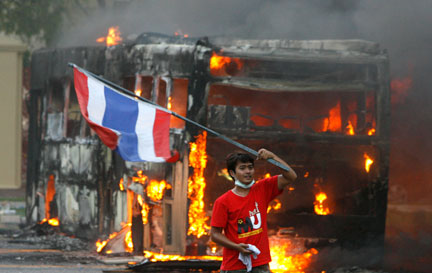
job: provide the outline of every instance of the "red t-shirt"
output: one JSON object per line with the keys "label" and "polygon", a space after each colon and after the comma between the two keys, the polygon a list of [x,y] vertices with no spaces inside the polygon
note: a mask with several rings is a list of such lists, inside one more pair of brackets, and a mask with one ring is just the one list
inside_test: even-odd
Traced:
{"label": "red t-shirt", "polygon": [[[226,237],[230,240],[236,243],[243,243],[255,245],[261,252],[256,259],[252,258],[252,266],[254,267],[269,263],[271,260],[267,230],[267,209],[269,202],[282,192],[278,187],[278,175],[259,181],[251,187],[247,197],[242,197],[235,194],[230,190],[221,196],[215,201],[212,214],[211,226],[216,227],[223,228]],[[245,265],[238,259],[239,253],[238,251],[224,247],[223,252],[223,258],[221,270],[235,270],[244,269]]]}

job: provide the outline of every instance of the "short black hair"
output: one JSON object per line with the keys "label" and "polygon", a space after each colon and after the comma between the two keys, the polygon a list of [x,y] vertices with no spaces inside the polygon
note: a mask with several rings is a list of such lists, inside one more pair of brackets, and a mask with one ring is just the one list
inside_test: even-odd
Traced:
{"label": "short black hair", "polygon": [[233,170],[235,174],[235,169],[238,162],[245,163],[252,163],[253,167],[254,165],[254,159],[250,154],[240,151],[236,151],[234,152],[229,154],[226,158],[227,170],[232,179],[235,180],[234,177],[231,176],[230,171],[231,170]]}

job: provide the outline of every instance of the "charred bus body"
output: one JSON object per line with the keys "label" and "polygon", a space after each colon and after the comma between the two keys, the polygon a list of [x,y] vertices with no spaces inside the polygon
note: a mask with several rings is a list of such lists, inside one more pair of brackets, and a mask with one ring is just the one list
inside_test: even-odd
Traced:
{"label": "charred bus body", "polygon": [[[210,128],[254,149],[264,147],[274,151],[292,165],[299,177],[297,183],[278,198],[282,208],[269,212],[269,226],[275,236],[301,238],[308,246],[333,245],[355,248],[383,245],[387,199],[389,156],[390,106],[388,56],[376,43],[358,40],[318,40],[314,41],[210,39],[181,38],[145,33],[134,41],[110,47],[104,46],[48,49],[38,51],[33,54],[30,98],[28,103],[30,116],[27,180],[27,218],[29,222],[38,222],[45,218],[58,218],[61,228],[73,234],[100,236],[122,228],[121,222],[130,223],[135,252],[145,249],[163,249],[165,253],[182,254],[205,254],[208,247],[189,232],[188,210],[192,204],[188,192],[188,181],[193,172],[189,159],[190,145],[203,132],[197,127],[172,116],[170,136],[172,149],[180,152],[180,159],[174,163],[125,162],[103,145],[81,116],[73,87],[73,74],[67,64],[71,62],[126,88],[175,112]],[[208,217],[214,200],[233,185],[223,172],[225,154],[237,148],[208,133],[206,141],[207,164],[203,173],[206,183],[204,193],[205,213]],[[157,200],[147,196],[138,204],[138,196],[146,196],[146,185],[141,180],[165,181],[168,185],[163,198]],[[257,178],[277,172],[277,167],[257,161]],[[147,222],[142,218],[143,203],[148,204]],[[131,188],[125,192],[122,187]]]}

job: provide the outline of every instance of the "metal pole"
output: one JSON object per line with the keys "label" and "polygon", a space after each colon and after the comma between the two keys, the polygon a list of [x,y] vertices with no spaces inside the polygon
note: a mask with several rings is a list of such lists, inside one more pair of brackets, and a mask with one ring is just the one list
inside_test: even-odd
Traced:
{"label": "metal pole", "polygon": [[[192,120],[189,119],[169,110],[158,105],[152,101],[136,95],[135,93],[120,86],[107,80],[88,71],[72,63],[67,64],[74,68],[76,68],[108,85],[113,87],[144,102],[149,103],[170,114],[174,116],[187,122],[191,123],[200,128],[207,131],[224,140],[238,147],[239,148],[252,154],[255,156],[258,156],[258,152],[248,147],[225,136]],[[273,164],[282,169],[283,169],[289,172],[290,168],[273,159],[268,159],[267,161]]]}

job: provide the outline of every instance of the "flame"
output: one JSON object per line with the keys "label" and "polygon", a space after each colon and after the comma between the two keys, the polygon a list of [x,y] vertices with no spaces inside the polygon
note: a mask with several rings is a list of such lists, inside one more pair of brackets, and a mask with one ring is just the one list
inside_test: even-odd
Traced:
{"label": "flame", "polygon": [[137,171],[137,173],[138,177],[132,177],[132,181],[135,182],[136,182],[140,183],[144,185],[146,181],[149,178],[145,175],[143,175],[143,171],[141,170]]}
{"label": "flame", "polygon": [[366,153],[364,153],[365,163],[365,169],[367,173],[369,173],[371,165],[374,163],[373,159],[369,157]]}
{"label": "flame", "polygon": [[142,92],[142,90],[141,89],[137,89],[133,92],[138,96],[141,96]]}
{"label": "flame", "polygon": [[293,255],[285,255],[294,247],[289,241],[281,244],[273,245],[270,248],[272,260],[269,265],[272,272],[287,272],[304,273],[306,268],[308,267],[311,262],[312,256],[318,254],[318,252],[316,249],[312,248],[305,252],[305,253]]}
{"label": "flame", "polygon": [[204,176],[204,170],[207,164],[206,143],[207,132],[205,131],[196,137],[196,142],[190,144],[189,165],[194,168],[193,175],[188,180],[188,198],[191,200],[189,208],[188,215],[189,228],[187,234],[196,236],[198,238],[207,234],[210,228],[206,223],[209,217],[206,214],[204,208],[204,190],[206,186],[206,182]]}
{"label": "flame", "polygon": [[210,60],[210,70],[212,74],[218,76],[222,76],[228,74],[226,70],[227,66],[229,65],[233,65],[236,69],[237,70],[241,70],[243,67],[243,62],[238,58],[234,58],[223,56],[217,55],[214,51]]}
{"label": "flame", "polygon": [[52,226],[59,226],[59,220],[57,218],[53,218],[48,220],[48,224],[50,224]]}
{"label": "flame", "polygon": [[368,130],[368,135],[370,135],[368,136],[375,135],[376,129],[374,128],[372,128]]}
{"label": "flame", "polygon": [[146,185],[146,193],[147,195],[151,200],[156,202],[162,200],[166,190],[172,188],[172,186],[164,180],[159,181],[152,179],[154,180],[147,181],[149,180],[147,176],[143,175],[143,171],[140,169],[137,173],[138,177],[132,177],[132,181],[135,182],[145,185]]}
{"label": "flame", "polygon": [[136,73],[135,76],[135,83],[134,92],[136,96],[140,97],[142,93],[142,78],[140,74],[138,73]]}
{"label": "flame", "polygon": [[348,121],[348,125],[346,127],[348,136],[349,135],[355,135],[354,127],[353,126],[351,122],[352,121]]}
{"label": "flame", "polygon": [[49,219],[45,218],[38,224],[44,224],[42,223],[48,222],[49,225],[54,226],[59,226],[60,223],[59,222],[58,218],[53,218]]}
{"label": "flame", "polygon": [[220,176],[221,176],[225,178],[230,181],[232,180],[232,179],[228,172],[227,168],[225,168],[217,172],[217,175]]}
{"label": "flame", "polygon": [[[154,180],[149,180],[147,176],[143,175],[143,171],[139,170],[136,177],[132,177],[132,182],[143,184],[146,188],[146,194],[151,200],[155,202],[160,201],[163,197],[166,189],[171,189],[171,185],[164,180],[160,181]],[[131,226],[133,212],[134,202],[136,196],[136,200],[141,207],[141,211],[142,219],[143,224],[147,224],[150,209],[150,205],[145,202],[141,194],[137,194],[131,190],[128,189],[126,190],[127,194],[127,224],[123,225],[123,229],[126,226]],[[130,229],[125,235],[124,244],[126,252],[133,252],[133,248],[132,235]],[[99,253],[105,247],[108,241],[119,234],[115,232],[110,235],[108,240],[104,241],[100,241],[96,242],[97,250]],[[123,178],[121,178],[119,184],[120,190],[124,190],[125,186]]]}
{"label": "flame", "polygon": [[99,238],[97,242],[96,243],[97,251],[98,253],[102,251],[102,250],[106,245],[108,242],[108,241],[117,236],[117,234],[119,233],[115,232],[111,234],[110,234],[108,239],[104,241],[100,241],[100,240]]}
{"label": "flame", "polygon": [[146,187],[147,195],[152,201],[160,201],[163,197],[166,189],[170,189],[172,188],[170,184],[168,184],[165,180],[159,181],[155,180],[151,180]]}
{"label": "flame", "polygon": [[214,260],[221,261],[223,257],[219,256],[209,256],[211,255],[205,256],[190,256],[172,255],[162,254],[149,251],[144,251],[144,257],[148,259],[152,262],[161,261],[174,261],[195,260]]}
{"label": "flame", "polygon": [[314,203],[314,209],[316,214],[321,215],[326,215],[330,214],[330,211],[328,207],[324,206],[323,202],[327,199],[327,195],[323,192],[319,192],[319,193],[315,195],[316,200]]}
{"label": "flame", "polygon": [[130,230],[126,233],[124,241],[125,243],[125,250],[130,253],[134,252],[133,251],[132,233],[132,231]]}
{"label": "flame", "polygon": [[305,178],[309,177],[309,172],[307,171],[304,175]]}
{"label": "flame", "polygon": [[324,118],[323,126],[323,130],[321,131],[328,131],[335,132],[340,131],[342,126],[341,117],[341,107],[340,102],[339,100],[335,107],[331,108],[329,111],[329,117],[325,119]]}
{"label": "flame", "polygon": [[177,36],[181,36],[185,38],[187,38],[190,36],[188,34],[184,34],[182,30],[178,30],[174,32],[174,35]]}
{"label": "flame", "polygon": [[[112,232],[114,233],[110,234],[108,239],[103,241],[102,242],[99,238],[98,240],[95,244],[97,249],[95,250],[99,253],[100,253],[110,240],[116,237],[119,233],[117,232]],[[131,252],[133,251],[133,246],[130,231],[131,233],[130,229],[126,234],[124,242],[126,251]],[[126,224],[122,223],[123,227],[122,228],[129,228],[133,225],[130,223]],[[108,254],[113,252],[110,250],[109,249],[106,253]]]}
{"label": "flame", "polygon": [[278,199],[274,199],[271,203],[272,203],[274,204],[269,204],[268,208],[267,209],[267,213],[269,213],[272,209],[276,211],[281,209],[282,205],[280,201]]}
{"label": "flame", "polygon": [[141,205],[142,209],[141,211],[142,219],[143,224],[147,224],[148,222],[148,216],[150,208],[150,207],[147,203],[143,202],[141,195],[138,195],[137,200],[140,205]]}
{"label": "flame", "polygon": [[51,203],[53,200],[56,192],[55,185],[55,179],[54,175],[50,175],[47,184],[45,196],[45,218],[38,223],[40,224],[44,224],[42,223],[48,222],[49,225],[54,226],[59,226],[59,222],[58,218],[50,218],[52,217],[51,212]]}
{"label": "flame", "polygon": [[169,95],[167,105],[167,109],[170,110],[172,109],[172,97],[170,96]]}
{"label": "flame", "polygon": [[106,37],[100,37],[95,40],[100,43],[106,42],[106,46],[110,47],[118,44],[121,42],[122,42],[121,34],[118,26],[114,26],[116,27],[111,27],[108,29],[108,33]]}
{"label": "flame", "polygon": [[122,177],[119,182],[119,187],[120,191],[124,191],[125,189],[123,184],[124,182],[124,181]]}
{"label": "flame", "polygon": [[51,217],[50,209],[50,205],[54,198],[56,191],[55,186],[55,182],[54,175],[50,175],[47,184],[45,198],[45,217],[46,219],[50,219]]}
{"label": "flame", "polygon": [[101,241],[99,239],[96,243],[96,245],[97,249],[96,249],[99,254],[106,245],[108,241],[109,240]]}

